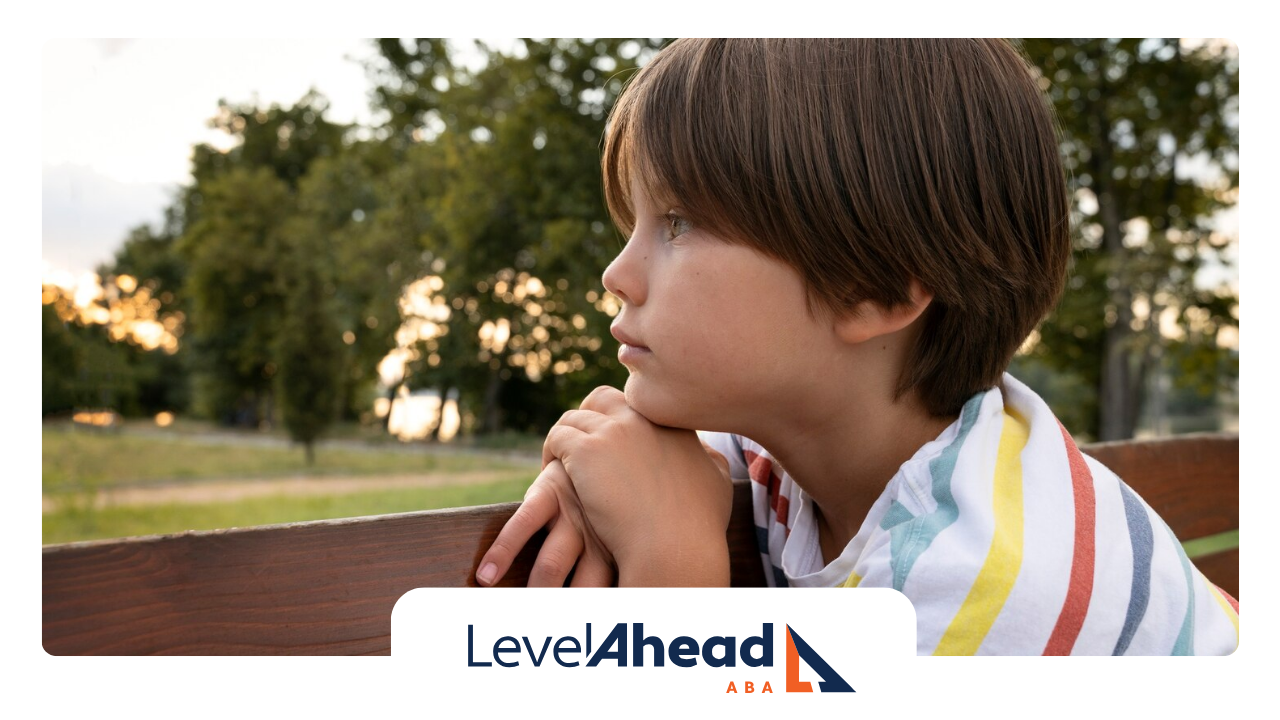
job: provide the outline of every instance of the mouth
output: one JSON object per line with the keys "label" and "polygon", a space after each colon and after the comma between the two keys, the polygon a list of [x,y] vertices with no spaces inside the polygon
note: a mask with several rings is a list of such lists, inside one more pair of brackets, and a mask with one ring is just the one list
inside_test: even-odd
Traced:
{"label": "mouth", "polygon": [[647,348],[640,346],[634,346],[626,343],[622,343],[619,348],[618,353],[619,362],[626,366],[630,367],[652,355],[652,351]]}
{"label": "mouth", "polygon": [[640,351],[649,351],[649,348],[637,339],[624,332],[620,329],[616,327],[611,327],[611,334],[621,343],[626,347]]}

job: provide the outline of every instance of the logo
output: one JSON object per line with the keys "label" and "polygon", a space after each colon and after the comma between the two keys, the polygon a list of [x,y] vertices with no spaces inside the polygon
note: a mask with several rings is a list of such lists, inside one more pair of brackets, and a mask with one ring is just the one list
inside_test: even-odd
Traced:
{"label": "logo", "polygon": [[821,692],[855,692],[853,688],[819,655],[788,624],[786,627],[787,641],[786,692],[812,692],[812,683],[799,680],[799,662],[801,658],[816,672],[822,677],[819,686]]}
{"label": "logo", "polygon": [[[572,636],[539,638],[504,636],[494,642],[487,659],[476,657],[475,625],[467,625],[467,667],[493,667],[514,668],[526,663],[533,667],[543,667],[548,661],[565,668],[597,667],[604,663],[606,667],[645,667],[647,658],[651,658],[654,667],[690,668],[702,664],[716,668],[744,666],[751,668],[774,668],[773,623],[763,623],[759,636],[747,636],[740,645],[736,636],[713,636],[701,642],[688,635],[677,636],[669,640],[645,633],[644,623],[617,623],[604,637],[597,648],[592,647],[592,623],[586,623],[584,641]],[[820,692],[856,692],[790,625],[786,625],[786,692],[812,693],[812,682],[799,680],[801,659],[822,678],[818,683]],[[743,680],[743,688],[746,693],[755,692],[755,681]],[[773,693],[771,684],[767,679],[762,684],[760,693]],[[737,693],[737,685],[731,681],[726,692]]]}

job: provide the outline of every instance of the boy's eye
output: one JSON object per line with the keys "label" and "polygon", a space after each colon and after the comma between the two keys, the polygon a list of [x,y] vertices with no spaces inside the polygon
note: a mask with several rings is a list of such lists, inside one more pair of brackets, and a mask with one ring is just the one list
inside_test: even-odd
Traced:
{"label": "boy's eye", "polygon": [[664,214],[663,218],[666,222],[669,230],[668,241],[690,231],[692,227],[691,223],[686,219],[674,213],[669,213]]}

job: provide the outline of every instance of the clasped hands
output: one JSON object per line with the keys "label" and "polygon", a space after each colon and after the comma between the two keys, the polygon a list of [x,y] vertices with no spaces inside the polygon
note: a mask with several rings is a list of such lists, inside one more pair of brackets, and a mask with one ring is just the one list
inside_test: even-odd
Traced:
{"label": "clasped hands", "polygon": [[572,570],[572,587],[607,587],[614,584],[615,572],[619,586],[729,586],[729,561],[726,536],[732,505],[732,490],[726,458],[700,441],[694,431],[656,425],[629,406],[622,391],[602,385],[591,392],[577,410],[567,411],[549,432],[543,446],[542,471],[527,491],[520,507],[505,525],[478,565],[477,580],[482,585],[494,585],[504,576],[517,554],[541,527],[549,530],[529,576],[529,587],[561,587]]}

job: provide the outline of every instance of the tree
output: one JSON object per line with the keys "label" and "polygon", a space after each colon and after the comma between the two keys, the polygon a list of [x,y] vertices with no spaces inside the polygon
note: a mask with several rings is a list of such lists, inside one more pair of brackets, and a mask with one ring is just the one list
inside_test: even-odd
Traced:
{"label": "tree", "polygon": [[81,353],[74,338],[65,321],[60,318],[54,303],[58,289],[54,287],[46,287],[44,291],[46,301],[42,306],[42,414],[47,415],[72,409],[79,403],[76,394],[75,379],[82,362]]}
{"label": "tree", "polygon": [[[145,288],[151,302],[156,306],[155,315],[170,325],[168,330],[180,339],[189,307],[184,289],[187,270],[186,262],[177,248],[178,235],[175,203],[166,210],[164,222],[158,228],[145,224],[132,228],[112,262],[98,267],[98,275],[109,288],[115,286],[117,278],[128,276],[137,288]],[[189,354],[184,343],[175,347],[162,350],[135,347],[127,354],[137,382],[139,410],[152,414],[163,410],[181,412],[188,410],[190,398]]]}
{"label": "tree", "polygon": [[42,359],[42,414],[49,414],[81,408],[110,408],[125,414],[138,414],[138,390],[137,373],[131,362],[131,349],[124,343],[112,341],[107,326],[98,315],[109,312],[99,304],[90,310],[90,316],[74,304],[72,297],[57,286],[45,285],[42,289],[43,352]]}
{"label": "tree", "polygon": [[442,383],[460,382],[463,405],[474,407],[484,430],[500,430],[506,416],[531,418],[535,394],[503,392],[514,373],[523,373],[531,383],[552,382],[558,403],[565,408],[597,384],[620,384],[626,372],[610,355],[616,344],[606,331],[608,320],[600,276],[620,244],[604,206],[599,171],[599,149],[607,113],[628,74],[654,54],[662,39],[523,39],[511,54],[480,46],[488,61],[475,73],[455,65],[443,42],[421,39],[413,41],[380,41],[381,61],[370,68],[378,88],[374,96],[390,117],[384,133],[393,142],[437,148],[420,156],[443,187],[425,198],[422,247],[439,260],[450,307],[465,317],[451,319],[450,327],[469,326],[472,333],[500,327],[478,346],[454,335],[448,349],[466,356],[444,358],[432,372]]}
{"label": "tree", "polygon": [[380,360],[395,347],[395,334],[399,326],[398,301],[407,276],[417,277],[422,267],[420,244],[415,236],[384,233],[374,226],[380,208],[389,201],[382,187],[403,167],[392,158],[385,143],[364,142],[353,144],[337,155],[316,160],[299,184],[297,218],[300,231],[315,241],[318,255],[328,262],[327,270],[336,288],[332,304],[337,325],[351,347],[350,360],[342,374],[340,405],[345,416],[355,418],[368,407]]}
{"label": "tree", "polygon": [[279,275],[286,254],[280,229],[296,214],[298,186],[314,162],[341,153],[349,127],[326,121],[327,99],[311,90],[292,106],[219,103],[218,111],[209,126],[226,132],[236,143],[225,152],[206,144],[195,146],[192,165],[193,183],[181,192],[171,212],[173,225],[181,228],[177,247],[188,269],[184,289],[191,305],[187,320],[194,403],[203,414],[239,424],[256,425],[273,418],[273,378],[278,368],[272,356],[274,335],[282,320],[284,304]]}
{"label": "tree", "polygon": [[313,238],[293,234],[280,269],[280,291],[284,298],[284,309],[272,347],[276,368],[275,379],[282,420],[292,439],[304,445],[308,465],[314,465],[314,442],[335,419],[339,406],[342,372],[346,365],[346,351],[335,318],[332,282],[327,279]]}
{"label": "tree", "polygon": [[266,108],[259,107],[256,102],[236,103],[219,100],[217,113],[208,123],[211,128],[220,130],[237,142],[226,153],[208,144],[201,144],[194,147],[192,173],[196,186],[234,168],[268,168],[291,188],[296,188],[312,163],[321,158],[334,156],[342,150],[349,126],[330,122],[324,117],[329,107],[328,100],[313,88],[290,107],[273,104]]}
{"label": "tree", "polygon": [[185,232],[179,244],[188,264],[187,292],[192,303],[187,335],[193,356],[194,402],[205,415],[252,426],[271,416],[270,389],[277,366],[272,357],[272,341],[283,318],[283,299],[276,279],[286,257],[280,230],[291,212],[292,198],[287,185],[266,168],[235,168],[201,185],[203,200],[199,217]]}
{"label": "tree", "polygon": [[[1238,59],[1232,48],[1188,47],[1177,39],[1166,39],[1026,40],[1022,43],[1057,111],[1062,130],[1062,150],[1072,181],[1076,251],[1072,279],[1059,309],[1040,329],[1034,355],[1060,370],[1078,373],[1097,394],[1097,419],[1084,432],[1104,440],[1132,437],[1149,379],[1171,339],[1202,345],[1206,352],[1181,355],[1203,360],[1200,364],[1184,364],[1180,382],[1198,383],[1219,373],[1217,341],[1220,328],[1238,325],[1238,295],[1228,286],[1201,287],[1196,280],[1206,262],[1223,262],[1232,240],[1210,227],[1214,213],[1235,203],[1238,190]],[[1186,171],[1193,162],[1204,163],[1216,177],[1196,178]]]}

